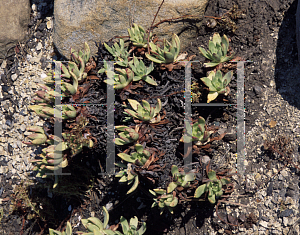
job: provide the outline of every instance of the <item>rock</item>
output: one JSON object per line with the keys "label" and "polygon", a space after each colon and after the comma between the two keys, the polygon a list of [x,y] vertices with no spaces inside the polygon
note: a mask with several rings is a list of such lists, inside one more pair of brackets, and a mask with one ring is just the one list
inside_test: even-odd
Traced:
{"label": "rock", "polygon": [[202,157],[202,162],[203,164],[207,164],[211,159],[210,160],[209,156],[205,155]]}
{"label": "rock", "polygon": [[[76,50],[82,49],[85,41],[89,44],[93,56],[97,51],[95,42],[102,42],[107,41],[116,36],[128,36],[127,30],[131,21],[142,26],[146,29],[150,27],[156,13],[162,0],[137,1],[115,0],[108,1],[96,0],[56,0],[54,3],[54,24],[53,41],[59,52],[63,55],[69,58],[70,46]],[[160,10],[155,22],[156,24],[161,20],[174,18],[186,15],[196,15],[198,19],[203,15],[208,0],[187,0],[185,1],[174,0],[170,1],[165,1]],[[175,23],[162,23],[153,31],[160,38],[165,37],[170,40],[172,36],[170,32],[180,34],[181,46],[182,52],[189,45],[191,40],[195,41],[196,35],[196,30],[184,30],[190,25],[188,22],[184,23],[180,22]],[[197,23],[192,23],[202,28],[202,22]],[[193,25],[192,29],[197,28]]]}
{"label": "rock", "polygon": [[17,1],[2,1],[0,11],[0,57],[5,57],[6,52],[13,46],[19,42],[25,40],[27,36],[27,28],[30,21],[30,1],[26,0],[21,0]]}
{"label": "rock", "polygon": [[291,209],[287,209],[279,213],[278,217],[281,218],[291,216],[289,215],[293,214],[293,210]]}
{"label": "rock", "polygon": [[12,74],[11,78],[13,82],[14,81],[17,79],[18,75],[16,74]]}
{"label": "rock", "polygon": [[258,95],[258,97],[262,94],[262,90],[261,86],[255,85],[253,88],[254,91],[257,97]]}
{"label": "rock", "polygon": [[43,33],[42,33],[39,31],[38,31],[34,34],[37,39],[40,39],[44,36]]}
{"label": "rock", "polygon": [[38,51],[42,49],[42,44],[43,43],[39,42],[36,47],[37,52]]}
{"label": "rock", "polygon": [[37,30],[42,31],[46,28],[46,23],[41,23],[37,28]]}

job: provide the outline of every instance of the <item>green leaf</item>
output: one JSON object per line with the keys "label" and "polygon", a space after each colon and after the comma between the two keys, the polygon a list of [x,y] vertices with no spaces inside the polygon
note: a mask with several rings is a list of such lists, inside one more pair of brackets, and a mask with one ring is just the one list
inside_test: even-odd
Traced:
{"label": "green leaf", "polygon": [[160,63],[158,64],[165,62],[161,60],[156,58],[156,57],[153,56],[148,54],[149,53],[145,53],[145,54],[147,58],[148,59],[156,63]]}
{"label": "green leaf", "polygon": [[[215,194],[209,193],[208,198],[208,199],[211,204],[215,204],[216,200],[215,202]],[[211,191],[210,190],[210,192],[211,192]]]}
{"label": "green leaf", "polygon": [[166,192],[166,190],[157,188],[157,189],[152,190],[157,194],[165,194]]}
{"label": "green leaf", "polygon": [[129,155],[124,153],[120,153],[116,155],[120,156],[119,157],[128,162],[133,163],[134,163],[136,159],[133,159],[132,156]]}
{"label": "green leaf", "polygon": [[177,186],[178,185],[174,182],[173,182],[169,183],[169,184],[167,188],[167,193],[170,193],[174,191]]}
{"label": "green leaf", "polygon": [[208,178],[213,181],[213,180],[217,180],[216,173],[214,170],[210,170],[212,171],[208,172]]}
{"label": "green leaf", "polygon": [[193,173],[189,173],[185,175],[184,180],[190,182],[194,180],[195,178],[195,174]]}
{"label": "green leaf", "polygon": [[143,221],[142,225],[138,231],[138,235],[141,235],[145,233],[146,229],[146,223],[144,222]]}
{"label": "green leaf", "polygon": [[143,76],[143,80],[149,84],[152,85],[157,86],[158,85],[153,79],[148,76]]}
{"label": "green leaf", "polygon": [[109,214],[106,208],[106,207],[103,206],[102,208],[103,208],[104,221],[103,224],[104,230],[107,226],[109,221]]}
{"label": "green leaf", "polygon": [[196,198],[202,197],[201,196],[202,194],[207,191],[207,189],[206,184],[204,184],[200,186],[196,189],[194,196]]}
{"label": "green leaf", "polygon": [[172,165],[171,171],[173,178],[175,175],[175,174],[179,173],[178,167],[176,165]]}
{"label": "green leaf", "polygon": [[123,216],[121,216],[120,221],[122,228],[124,234],[127,234],[130,229],[128,222]]}
{"label": "green leaf", "polygon": [[131,193],[138,187],[139,181],[138,176],[135,176],[133,185],[132,186],[126,194],[130,194]]}
{"label": "green leaf", "polygon": [[217,91],[213,92],[209,92],[208,96],[207,97],[207,103],[209,103],[217,98],[219,94],[218,93]]}
{"label": "green leaf", "polygon": [[136,230],[138,226],[138,219],[135,215],[134,217],[130,219],[130,227],[132,227],[132,225],[135,229]]}

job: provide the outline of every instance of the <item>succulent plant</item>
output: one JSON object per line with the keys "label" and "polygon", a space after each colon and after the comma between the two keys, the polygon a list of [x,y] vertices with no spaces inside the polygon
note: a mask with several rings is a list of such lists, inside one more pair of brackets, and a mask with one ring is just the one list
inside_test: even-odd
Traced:
{"label": "succulent plant", "polygon": [[72,235],[72,227],[69,221],[67,223],[66,230],[62,232],[55,230],[54,230],[50,228],[49,231],[49,235]]}
{"label": "succulent plant", "polygon": [[179,37],[175,34],[173,33],[172,39],[172,43],[171,43],[164,39],[164,45],[163,49],[160,48],[152,42],[149,43],[151,50],[150,49],[151,54],[146,53],[146,57],[153,62],[161,64],[162,63],[167,64],[175,62],[179,54],[180,50],[180,42]]}
{"label": "succulent plant", "polygon": [[114,60],[117,61],[116,64],[121,66],[126,67],[128,66],[128,61],[129,53],[125,47],[124,44],[124,40],[122,39],[120,39],[120,45],[117,43],[113,43],[115,44],[111,47],[109,47],[105,42],[104,44],[105,48],[114,56]]}
{"label": "succulent plant", "polygon": [[227,55],[229,45],[229,41],[225,34],[222,39],[218,33],[214,33],[213,38],[213,39],[209,41],[209,50],[207,51],[201,47],[199,47],[200,53],[212,62],[203,64],[207,67],[212,67],[216,66],[221,63],[226,62],[232,59],[234,55],[228,56]]}
{"label": "succulent plant", "polygon": [[99,74],[100,72],[100,74],[105,72],[107,76],[109,79],[113,79],[115,74],[113,70],[108,64],[105,59],[104,61],[103,59],[104,66],[103,64],[103,68],[101,68],[98,72]]}
{"label": "succulent plant", "polygon": [[[132,41],[133,46],[146,48],[147,46],[148,40],[147,42],[147,37],[145,37],[146,32],[145,31],[143,27],[138,25],[134,23],[133,25],[134,26],[129,29],[128,28],[128,32],[130,39],[131,43]],[[150,39],[152,35],[152,33],[151,32],[150,35]]]}
{"label": "succulent plant", "polygon": [[119,145],[123,145],[131,143],[139,139],[139,135],[136,131],[136,130],[126,126],[115,126],[115,130],[116,129],[123,132],[119,133],[120,138],[116,138],[115,140],[115,144]]}
{"label": "succulent plant", "polygon": [[149,151],[145,150],[141,144],[135,144],[135,150],[138,152],[135,152],[130,155],[129,155],[125,153],[119,153],[118,156],[125,161],[130,162],[128,163],[133,163],[139,166],[143,166],[146,162],[150,156],[151,155]]}
{"label": "succulent plant", "polygon": [[135,56],[129,63],[129,65],[131,68],[135,75],[133,79],[133,81],[136,81],[143,80],[149,84],[157,86],[157,83],[149,76],[148,75],[153,71],[154,67],[153,68],[153,63],[151,63],[150,67],[146,67],[142,60],[138,60]]}
{"label": "succulent plant", "polygon": [[28,142],[23,141],[24,144],[33,145],[40,145],[46,143],[47,139],[47,136],[44,131],[43,127],[37,126],[32,126],[30,127],[26,127],[27,131],[36,132],[29,135],[28,136],[29,140],[30,138],[31,140],[32,141]]}
{"label": "succulent plant", "polygon": [[[73,49],[71,47],[71,59],[75,62],[68,62],[68,67],[69,73],[73,78],[74,80],[76,77],[77,81],[79,81],[83,80],[87,77],[87,73],[84,72],[86,63],[89,61],[90,57],[90,49],[87,43],[85,41],[84,48],[84,52],[80,51],[78,53]],[[69,76],[66,69],[62,67],[63,73],[63,75]]]}
{"label": "succulent plant", "polygon": [[227,86],[231,80],[234,72],[230,71],[224,75],[226,76],[223,77],[221,72],[219,69],[216,73],[213,71],[210,72],[208,76],[209,77],[205,77],[201,78],[201,79],[205,85],[209,88],[209,93],[207,97],[207,103],[217,98],[219,94],[223,94],[227,95],[230,91],[229,87],[227,87]]}
{"label": "succulent plant", "polygon": [[[142,105],[138,102],[137,101],[132,99],[128,99],[129,104],[130,104],[133,109],[134,110],[126,109],[124,110],[126,113],[135,118],[139,119],[139,120],[148,122],[153,123],[160,121],[160,117],[159,113],[161,110],[161,100],[159,99],[157,99],[157,103],[155,108],[150,106],[150,105],[147,101],[143,100],[142,101]],[[157,118],[154,117],[158,116],[157,117]]]}
{"label": "succulent plant", "polygon": [[185,188],[190,186],[190,182],[194,181],[195,179],[195,174],[191,172],[189,173],[181,172],[180,173],[178,168],[176,165],[172,165],[171,171],[173,178],[174,182],[169,183],[167,190],[167,193],[170,193],[175,190],[176,187],[180,186]]}
{"label": "succulent plant", "polygon": [[200,116],[197,122],[193,124],[192,128],[187,121],[186,123],[185,121],[185,128],[183,137],[179,140],[182,142],[189,143],[193,141],[197,141],[196,145],[201,145],[201,143],[208,141],[210,136],[213,133],[205,130],[205,120],[204,118]]}
{"label": "succulent plant", "polygon": [[199,198],[203,193],[208,192],[209,192],[208,197],[209,202],[213,204],[216,202],[216,198],[222,195],[223,193],[222,186],[227,184],[230,182],[227,178],[217,179],[215,170],[214,172],[212,169],[208,174],[209,181],[207,183],[200,186],[196,189],[194,196],[195,198]]}
{"label": "succulent plant", "polygon": [[166,190],[157,188],[159,189],[149,190],[149,191],[152,195],[156,197],[155,199],[154,197],[154,202],[151,207],[158,206],[160,209],[160,214],[162,214],[165,209],[168,209],[171,214],[173,214],[174,207],[178,204],[178,198],[177,198],[175,193],[169,194],[166,193]]}
{"label": "succulent plant", "polygon": [[41,103],[38,105],[29,105],[28,108],[35,112],[38,115],[41,117],[46,118],[57,117],[61,115],[63,120],[69,119],[71,118],[75,118],[77,114],[76,109],[71,105],[63,105],[62,107],[62,111],[60,112],[59,110],[55,109],[50,105],[45,103]]}
{"label": "succulent plant", "polygon": [[132,186],[127,192],[127,194],[129,194],[136,190],[137,186],[138,188],[139,180],[138,175],[133,172],[132,169],[132,165],[133,164],[129,163],[127,165],[120,163],[116,163],[114,164],[122,168],[122,170],[118,172],[115,176],[115,177],[120,178],[119,182],[122,183],[126,183],[127,181],[127,185],[133,184],[132,185]]}
{"label": "succulent plant", "polygon": [[136,216],[132,218],[131,217],[129,224],[128,221],[122,216],[121,215],[120,222],[122,227],[122,231],[123,233],[116,231],[115,234],[118,235],[141,235],[145,233],[146,229],[146,224],[147,223],[143,222],[140,228],[138,230],[138,219]]}
{"label": "succulent plant", "polygon": [[90,50],[89,46],[87,42],[85,42],[84,45],[84,51],[81,51],[81,49],[78,53],[73,49],[71,47],[71,55],[73,60],[78,64],[80,63],[79,57],[80,58],[83,60],[84,64],[85,64],[89,61],[90,57]]}
{"label": "succulent plant", "polygon": [[139,183],[139,181],[138,174],[135,174],[132,168],[132,164],[134,164],[137,166],[144,166],[150,156],[151,155],[149,151],[145,150],[141,144],[137,144],[136,143],[135,148],[137,152],[135,152],[130,155],[129,155],[125,153],[119,153],[118,156],[129,164],[126,165],[121,163],[117,163],[115,164],[123,169],[115,175],[117,176],[115,177],[122,178],[118,181],[121,182],[127,182],[128,185],[133,184],[132,186],[127,193],[128,194],[134,191],[137,187]]}
{"label": "succulent plant", "polygon": [[134,73],[128,68],[124,69],[120,69],[116,68],[115,70],[119,72],[121,74],[114,74],[114,79],[111,78],[104,81],[108,84],[114,86],[114,89],[122,89],[129,85],[133,80],[134,76]]}
{"label": "succulent plant", "polygon": [[99,220],[99,219],[95,217],[91,217],[87,219],[82,219],[81,221],[83,225],[88,231],[88,233],[84,233],[80,232],[79,233],[83,235],[114,235],[115,233],[114,231],[107,229],[106,228],[108,224],[109,220],[109,214],[106,208],[103,206],[104,221],[103,222]]}

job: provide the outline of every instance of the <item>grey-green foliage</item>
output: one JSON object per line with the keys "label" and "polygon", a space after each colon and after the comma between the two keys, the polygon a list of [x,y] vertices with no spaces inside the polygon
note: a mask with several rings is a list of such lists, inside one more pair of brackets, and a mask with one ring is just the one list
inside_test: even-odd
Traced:
{"label": "grey-green foliage", "polygon": [[[133,46],[146,48],[147,46],[147,42],[148,38],[147,35],[145,36],[146,33],[143,27],[134,23],[132,27],[128,29],[128,33],[130,38],[131,43],[132,41]],[[152,31],[150,34],[150,39],[152,36]]]}
{"label": "grey-green foliage", "polygon": [[[109,65],[106,60],[103,60],[104,66],[103,64],[103,68],[101,68],[98,72],[99,74],[100,72],[100,74],[105,72],[108,78],[113,80],[114,78],[115,73],[114,72],[112,66]],[[106,80],[105,82],[107,82]]]}
{"label": "grey-green foliage", "polygon": [[136,216],[132,218],[131,217],[129,224],[128,221],[122,216],[121,215],[120,221],[122,228],[122,233],[118,231],[115,232],[116,235],[141,235],[145,233],[146,229],[146,224],[144,221],[138,230],[138,219]]}
{"label": "grey-green foliage", "polygon": [[195,174],[192,172],[187,173],[183,172],[182,171],[181,173],[176,165],[172,165],[171,171],[173,178],[174,182],[169,183],[167,190],[167,193],[171,193],[176,187],[180,186],[185,188],[190,186],[190,182],[194,181],[195,178]]}
{"label": "grey-green foliage", "polygon": [[146,162],[150,156],[151,155],[149,151],[145,150],[141,144],[136,144],[135,147],[136,152],[132,153],[129,155],[125,153],[120,153],[117,155],[125,161],[130,162],[128,163],[133,163],[139,166],[143,166]]}
{"label": "grey-green foliage", "polygon": [[154,70],[153,63],[148,67],[146,67],[142,60],[138,60],[135,56],[132,58],[134,59],[129,62],[129,66],[130,66],[135,75],[133,79],[133,81],[136,81],[143,80],[149,84],[157,86],[157,83],[148,75]]}
{"label": "grey-green foliage", "polygon": [[216,198],[217,198],[223,194],[222,186],[227,184],[230,182],[229,180],[225,178],[219,179],[216,176],[216,172],[212,170],[208,173],[208,175],[209,181],[206,183],[198,187],[195,192],[194,196],[195,198],[199,198],[203,193],[208,192],[208,198],[209,202],[213,204],[216,202]]}
{"label": "grey-green foliage", "polygon": [[180,42],[179,37],[175,34],[173,32],[172,41],[171,43],[164,39],[163,46],[163,50],[152,42],[149,43],[151,50],[151,54],[145,53],[146,57],[153,62],[161,64],[162,63],[167,64],[175,62],[179,54],[180,50]]}
{"label": "grey-green foliage", "polygon": [[119,133],[119,137],[121,138],[115,138],[115,144],[119,145],[123,145],[131,143],[137,140],[138,140],[139,136],[135,129],[125,126],[115,126],[115,129],[119,131],[121,131],[121,133]]}
{"label": "grey-green foliage", "polygon": [[131,188],[127,191],[127,194],[129,194],[136,190],[137,186],[138,188],[139,180],[138,175],[133,172],[132,171],[132,164],[130,163],[124,164],[120,163],[116,163],[114,164],[122,168],[115,176],[115,177],[120,178],[119,182],[122,183],[127,183],[127,185],[131,185],[132,184]]}
{"label": "grey-green foliage", "polygon": [[62,232],[55,230],[54,230],[50,228],[49,231],[49,235],[72,235],[72,228],[70,222],[68,221],[67,223],[66,230]]}
{"label": "grey-green foliage", "polygon": [[[129,109],[125,109],[124,111],[131,116],[142,121],[153,123],[159,122],[161,119],[159,113],[160,112],[162,107],[160,99],[157,99],[157,103],[154,109],[147,101],[143,100],[141,105],[138,101],[132,99],[128,99],[128,101],[131,106],[133,110]],[[157,118],[154,117],[158,116],[157,117]]]}
{"label": "grey-green foliage", "polygon": [[129,194],[136,190],[137,186],[138,188],[139,180],[138,175],[133,172],[132,171],[132,164],[134,164],[138,166],[143,166],[151,155],[149,151],[145,150],[142,145],[136,143],[135,148],[136,152],[135,152],[130,155],[129,155],[125,153],[119,153],[118,156],[123,159],[123,160],[128,162],[127,165],[120,163],[114,163],[118,166],[122,168],[116,175],[117,178],[120,178],[119,182],[123,183],[127,182],[128,185],[132,184],[132,187],[128,190],[127,194]]}
{"label": "grey-green foliage", "polygon": [[229,45],[229,41],[225,34],[222,39],[218,33],[214,33],[213,38],[213,39],[209,41],[209,50],[207,51],[201,47],[199,47],[200,53],[212,62],[203,64],[207,67],[212,67],[216,66],[221,63],[226,62],[232,59],[234,55],[228,56],[227,55]]}
{"label": "grey-green foliage", "polygon": [[149,190],[149,192],[154,196],[156,196],[153,199],[154,201],[151,207],[151,208],[157,206],[158,206],[160,210],[160,214],[162,214],[166,208],[171,214],[175,213],[173,211],[175,206],[177,206],[178,202],[178,198],[176,197],[174,193],[167,194],[166,190],[158,188],[159,189]]}
{"label": "grey-green foliage", "polygon": [[224,94],[226,95],[230,92],[229,87],[227,87],[231,80],[233,75],[233,72],[231,71],[227,72],[223,77],[221,72],[219,69],[216,73],[213,71],[210,72],[208,76],[209,77],[205,77],[201,78],[201,79],[205,85],[209,88],[209,93],[207,99],[207,103],[217,98],[219,94]]}
{"label": "grey-green foliage", "polygon": [[117,61],[116,64],[121,66],[126,67],[128,66],[128,61],[129,53],[127,50],[127,46],[125,49],[124,40],[122,39],[120,39],[120,46],[117,42],[111,47],[109,47],[105,42],[104,44],[105,48],[114,56],[114,60]]}
{"label": "grey-green foliage", "polygon": [[197,141],[196,145],[197,144],[201,145],[199,144],[206,142],[204,141],[208,141],[210,136],[213,133],[210,131],[206,131],[205,126],[205,120],[204,118],[200,116],[198,119],[198,121],[194,123],[192,127],[191,126],[188,122],[185,122],[185,127],[184,134],[180,141],[187,143],[189,143],[193,141]]}
{"label": "grey-green foliage", "polygon": [[82,219],[81,221],[83,225],[88,231],[87,233],[83,233],[83,235],[114,235],[115,233],[114,231],[107,229],[106,228],[108,224],[109,220],[109,214],[106,208],[103,205],[103,210],[104,218],[103,222],[97,218],[95,217],[91,217],[87,219]]}
{"label": "grey-green foliage", "polygon": [[133,80],[134,76],[134,73],[129,68],[123,69],[119,69],[118,68],[114,69],[118,72],[119,72],[119,74],[115,73],[112,71],[106,71],[108,78],[105,82],[110,85],[114,86],[114,89],[122,89],[129,85]]}

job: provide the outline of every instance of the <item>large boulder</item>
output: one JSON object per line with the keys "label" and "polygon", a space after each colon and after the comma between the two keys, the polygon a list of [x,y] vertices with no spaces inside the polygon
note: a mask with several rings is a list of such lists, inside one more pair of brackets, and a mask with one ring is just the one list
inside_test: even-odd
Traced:
{"label": "large boulder", "polygon": [[[142,26],[146,29],[150,27],[158,8],[162,1],[160,0],[65,0],[55,0],[54,7],[54,29],[53,38],[55,46],[61,54],[68,58],[70,54],[69,52],[71,47],[77,50],[82,48],[85,41],[87,41],[94,56],[97,51],[95,42],[106,41],[116,36],[128,36],[127,30],[132,22]],[[183,48],[187,47],[192,39],[196,37],[197,28],[202,24],[199,20],[203,14],[208,0],[169,0],[164,2],[161,8],[154,24],[162,20],[180,17],[184,15],[194,15],[196,19],[191,25],[187,22],[178,21],[170,23],[166,22],[161,24],[153,31],[160,37],[164,37],[170,40],[173,32],[179,35]]]}
{"label": "large boulder", "polygon": [[8,50],[19,42],[25,40],[27,35],[28,25],[30,18],[30,13],[31,9],[29,0],[20,0],[16,1],[1,1],[0,14],[0,58],[4,58]]}

